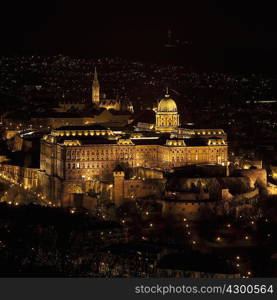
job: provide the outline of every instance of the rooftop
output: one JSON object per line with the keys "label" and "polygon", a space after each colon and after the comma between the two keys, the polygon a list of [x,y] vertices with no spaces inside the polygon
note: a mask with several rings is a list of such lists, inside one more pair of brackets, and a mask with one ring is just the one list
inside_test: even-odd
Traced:
{"label": "rooftop", "polygon": [[55,131],[64,130],[81,130],[79,131],[84,130],[107,130],[107,128],[101,125],[97,124],[90,124],[92,125],[75,126],[62,126],[55,129],[54,129]]}

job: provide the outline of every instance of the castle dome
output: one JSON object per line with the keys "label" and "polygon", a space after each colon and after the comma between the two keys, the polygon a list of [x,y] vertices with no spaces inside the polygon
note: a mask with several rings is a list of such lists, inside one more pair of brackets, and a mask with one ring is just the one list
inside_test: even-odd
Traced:
{"label": "castle dome", "polygon": [[164,98],[159,101],[157,112],[177,112],[177,106],[175,102],[171,97],[170,99],[170,95],[166,94]]}

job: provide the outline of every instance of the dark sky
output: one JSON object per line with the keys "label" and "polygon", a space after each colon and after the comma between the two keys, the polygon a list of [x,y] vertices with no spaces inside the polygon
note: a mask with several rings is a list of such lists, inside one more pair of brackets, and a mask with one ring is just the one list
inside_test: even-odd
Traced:
{"label": "dark sky", "polygon": [[55,54],[60,53],[82,56],[116,55],[129,56],[149,55],[154,56],[166,40],[167,29],[171,28],[175,37],[181,40],[187,40],[196,48],[211,51],[225,49],[262,49],[274,51],[277,46],[276,36],[277,32],[276,17],[276,11],[273,5],[269,5],[267,1],[261,1],[257,4],[252,1],[239,1],[243,3],[232,1],[189,1],[183,0],[183,6],[176,6],[175,1],[169,1],[162,7],[161,1],[156,1],[150,6],[151,1],[145,2],[130,2],[128,7],[115,1],[111,2],[72,0],[62,1],[35,1],[10,1],[7,7],[2,7],[1,27],[2,35],[1,52],[9,53],[20,52]]}

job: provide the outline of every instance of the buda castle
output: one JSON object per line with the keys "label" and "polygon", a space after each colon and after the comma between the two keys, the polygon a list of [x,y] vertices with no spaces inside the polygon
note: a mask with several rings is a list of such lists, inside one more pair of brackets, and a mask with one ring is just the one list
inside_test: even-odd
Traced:
{"label": "buda castle", "polygon": [[[221,129],[188,129],[180,127],[179,115],[176,103],[170,96],[167,90],[164,98],[160,100],[158,106],[154,109],[156,117],[150,129],[146,131],[138,126],[129,126],[115,129],[106,127],[99,124],[94,124],[83,126],[63,126],[52,130],[50,134],[45,135],[41,141],[40,170],[39,170],[43,191],[51,201],[58,201],[61,206],[72,206],[74,201],[92,191],[99,191],[104,185],[110,199],[117,205],[121,204],[124,198],[131,198],[140,193],[147,195],[147,188],[144,181],[138,177],[126,181],[126,172],[138,170],[149,170],[148,174],[154,179],[161,178],[163,173],[177,167],[193,164],[214,164],[227,166],[228,150],[226,133]],[[96,73],[94,78],[92,99],[98,106],[108,104],[99,98],[99,90]],[[152,185],[148,193],[153,193],[156,187]]]}

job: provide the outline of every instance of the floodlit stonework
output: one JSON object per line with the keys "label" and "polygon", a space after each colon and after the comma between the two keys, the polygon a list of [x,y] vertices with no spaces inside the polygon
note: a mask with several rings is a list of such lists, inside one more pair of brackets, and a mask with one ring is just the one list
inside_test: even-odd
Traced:
{"label": "floodlit stonework", "polygon": [[176,130],[179,126],[179,115],[177,110],[177,106],[174,100],[169,97],[171,96],[167,93],[164,98],[160,101],[158,106],[156,110],[156,131],[163,132],[172,132]]}
{"label": "floodlit stonework", "polygon": [[[180,167],[190,164],[216,164],[227,166],[227,153],[228,149],[226,135],[222,129],[206,129],[205,133],[198,130],[187,130],[179,128],[179,116],[176,103],[167,93],[156,108],[156,123],[150,131],[132,131],[130,127],[119,132],[103,126],[95,124],[82,126],[63,126],[53,130],[41,140],[40,173],[42,177],[46,177],[50,187],[48,195],[53,201],[58,200],[60,205],[71,206],[76,195],[93,191],[91,182],[101,182],[99,193],[109,186],[111,190],[105,194],[117,205],[122,204],[123,199],[130,199],[160,194],[160,190],[153,187],[155,183],[149,184],[145,177],[127,179],[124,170],[134,170],[140,168],[145,168],[161,172],[170,170],[176,167]],[[116,171],[119,165],[123,170]]]}

